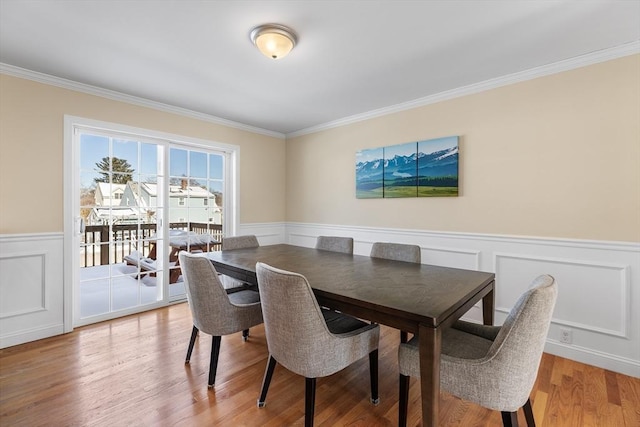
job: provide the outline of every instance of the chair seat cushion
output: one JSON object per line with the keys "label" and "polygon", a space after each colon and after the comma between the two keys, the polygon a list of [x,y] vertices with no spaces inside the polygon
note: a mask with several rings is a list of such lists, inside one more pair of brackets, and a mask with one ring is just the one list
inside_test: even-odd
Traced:
{"label": "chair seat cushion", "polygon": [[480,336],[472,334],[454,328],[450,328],[443,332],[442,349],[442,353],[449,356],[464,359],[480,359],[486,356],[493,342]]}
{"label": "chair seat cushion", "polygon": [[[462,359],[480,359],[487,355],[493,341],[453,328],[448,328],[443,331],[441,353],[444,355]],[[418,337],[414,336],[408,343],[402,345],[408,351],[418,353]]]}
{"label": "chair seat cushion", "polygon": [[251,290],[241,290],[236,292],[230,293],[228,295],[230,302],[235,305],[240,305],[251,304],[260,302],[260,296],[258,292]]}
{"label": "chair seat cushion", "polygon": [[369,324],[358,319],[335,311],[323,308],[322,313],[328,328],[331,333],[336,334],[342,334],[350,332],[369,326]]}
{"label": "chair seat cushion", "polygon": [[[441,351],[443,357],[442,361],[443,365],[447,363],[447,357],[462,359],[481,359],[485,357],[494,341],[453,328],[448,328],[443,331]],[[400,345],[399,356],[400,371],[404,375],[416,377],[420,377],[419,366],[419,348],[418,337],[414,336],[409,342]]]}

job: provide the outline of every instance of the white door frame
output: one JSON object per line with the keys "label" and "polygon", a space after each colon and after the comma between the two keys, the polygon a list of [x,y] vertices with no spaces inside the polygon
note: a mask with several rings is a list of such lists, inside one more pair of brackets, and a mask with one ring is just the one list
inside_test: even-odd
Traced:
{"label": "white door frame", "polygon": [[[223,231],[224,235],[235,235],[239,221],[239,170],[240,146],[222,143],[118,124],[68,115],[64,115],[64,199],[63,219],[64,225],[64,241],[63,245],[64,255],[64,332],[70,332],[74,329],[75,285],[79,279],[79,260],[75,253],[78,243],[77,239],[79,224],[76,220],[76,214],[79,210],[79,200],[75,191],[79,186],[77,168],[79,163],[77,147],[74,147],[74,134],[79,127],[112,132],[121,132],[134,137],[150,139],[166,145],[166,154],[171,145],[175,144],[192,148],[199,148],[224,152],[226,157],[225,189],[223,209],[224,214]],[[145,306],[145,310],[158,306],[164,306],[170,304],[168,288],[168,276],[166,273],[163,285],[163,299],[156,304]],[[165,241],[168,241],[168,226],[163,229]],[[122,315],[130,314],[129,311],[121,311]],[[164,190],[168,194],[168,180]],[[142,311],[134,308],[131,312]]]}

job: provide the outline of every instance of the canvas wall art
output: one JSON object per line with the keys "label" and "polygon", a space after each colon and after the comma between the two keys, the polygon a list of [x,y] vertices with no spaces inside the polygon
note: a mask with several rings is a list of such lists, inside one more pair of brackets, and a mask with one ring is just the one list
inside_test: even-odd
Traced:
{"label": "canvas wall art", "polygon": [[383,147],[377,148],[361,150],[356,153],[356,198],[383,198]]}
{"label": "canvas wall art", "polygon": [[436,197],[445,197],[458,196],[458,136],[445,137],[370,149],[361,150],[356,153],[356,198]]}

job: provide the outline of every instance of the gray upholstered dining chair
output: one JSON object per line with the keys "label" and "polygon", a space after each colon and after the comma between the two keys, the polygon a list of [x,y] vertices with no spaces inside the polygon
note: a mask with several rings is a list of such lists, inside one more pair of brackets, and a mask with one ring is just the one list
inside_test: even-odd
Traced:
{"label": "gray upholstered dining chair", "polygon": [[382,242],[375,242],[372,247],[370,254],[371,257],[400,261],[416,263],[421,263],[421,250],[418,245],[414,245]]}
{"label": "gray upholstered dining chair", "polygon": [[[398,261],[417,263],[421,263],[421,251],[420,246],[416,245],[381,242],[375,242],[372,247],[369,257],[386,259]],[[404,343],[408,341],[408,333],[405,331],[401,331],[401,343]]]}
{"label": "gray upholstered dining chair", "polygon": [[[442,337],[440,378],[442,389],[460,398],[490,409],[501,411],[504,426],[517,426],[517,410],[522,407],[529,427],[535,426],[529,395],[535,382],[557,295],[557,284],[552,276],[542,275],[535,279],[530,288],[518,300],[501,327],[481,325],[458,320],[451,328],[444,330]],[[399,345],[400,388],[399,403],[399,426],[406,426],[410,376],[420,378],[418,338],[414,337],[410,342]]]}
{"label": "gray upholstered dining chair", "polygon": [[348,237],[330,236],[318,236],[315,248],[317,249],[335,252],[345,253],[349,254],[353,254],[353,245],[354,243],[353,238]]}
{"label": "gray upholstered dining chair", "polygon": [[[247,248],[259,247],[259,243],[255,235],[244,235],[242,236],[226,237],[222,239],[222,250],[231,250]],[[219,275],[220,281],[227,293],[231,294],[239,291],[252,290],[257,296],[257,291],[256,287],[233,278],[223,275]],[[185,363],[188,364],[198,335],[198,329],[194,324],[192,331],[188,347]],[[247,340],[249,331],[243,331],[243,340]],[[242,298],[242,295],[232,297],[235,299]],[[245,296],[252,294],[244,294]]]}
{"label": "gray upholstered dining chair", "polygon": [[[254,235],[243,235],[241,236],[226,237],[222,239],[221,251],[226,251],[250,248],[255,248],[260,246],[256,236]],[[223,284],[225,289],[246,288],[251,288],[257,292],[255,285],[251,285],[231,277],[223,275]]]}
{"label": "gray upholstered dining chair", "polygon": [[243,236],[224,237],[222,240],[222,251],[231,250],[259,247],[259,243],[255,235],[241,235]]}
{"label": "gray upholstered dining chair", "polygon": [[333,316],[327,321],[323,315],[307,279],[299,274],[278,269],[265,264],[257,262],[256,269],[263,311],[265,328],[269,357],[258,402],[259,408],[264,406],[268,389],[276,364],[280,364],[292,372],[305,377],[305,426],[313,426],[316,378],[331,375],[343,369],[367,355],[369,356],[370,372],[371,400],[373,404],[378,404],[378,357],[379,327],[340,313],[333,312]]}
{"label": "gray upholstered dining chair", "polygon": [[[191,310],[194,324],[192,336],[192,342],[199,331],[212,335],[212,344],[208,385],[209,389],[214,386],[222,335],[227,335],[242,331],[244,341],[248,336],[249,328],[262,323],[262,313],[258,291],[244,290],[228,294],[223,287],[218,274],[210,260],[203,256],[182,251],[179,255],[179,259],[183,274],[188,303]],[[191,342],[185,363],[189,363],[193,346]]]}

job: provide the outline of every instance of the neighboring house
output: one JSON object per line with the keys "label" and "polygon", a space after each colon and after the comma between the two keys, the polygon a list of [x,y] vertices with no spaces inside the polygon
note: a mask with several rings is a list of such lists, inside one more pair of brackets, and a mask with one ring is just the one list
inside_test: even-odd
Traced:
{"label": "neighboring house", "polygon": [[[189,186],[184,179],[180,185],[169,185],[169,223],[182,222],[221,224],[222,220],[222,209],[216,204],[215,195],[204,188],[197,186]],[[158,204],[158,188],[156,183],[145,183],[129,182],[126,187],[121,200],[121,207],[135,207],[139,209],[141,214],[145,216],[143,222],[154,222]]]}
{"label": "neighboring house", "polygon": [[137,222],[140,215],[140,210],[136,207],[122,207],[121,202],[127,186],[126,184],[111,184],[101,182],[97,184],[94,195],[94,202],[96,206],[92,209],[87,218],[87,225],[108,225],[110,221],[114,224],[131,223]]}
{"label": "neighboring house", "polygon": [[108,225],[110,219],[113,224],[137,223],[141,213],[137,207],[130,207],[113,206],[109,207],[94,207],[91,211],[87,219],[87,225]]}
{"label": "neighboring house", "polygon": [[120,206],[121,202],[126,186],[126,184],[112,184],[101,182],[97,184],[94,197],[96,206]]}

